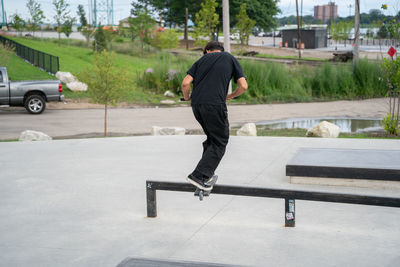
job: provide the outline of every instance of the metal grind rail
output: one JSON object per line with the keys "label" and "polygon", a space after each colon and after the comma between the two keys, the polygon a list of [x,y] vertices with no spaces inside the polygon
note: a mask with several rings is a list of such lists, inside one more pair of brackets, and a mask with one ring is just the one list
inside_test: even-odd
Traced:
{"label": "metal grind rail", "polygon": [[[349,194],[309,191],[279,189],[275,189],[256,187],[222,185],[221,185],[215,185],[211,193],[214,194],[219,194],[256,197],[275,198],[285,199],[285,227],[295,227],[295,200],[301,200],[325,202],[343,203],[390,207],[400,208],[400,198],[374,196]],[[157,205],[156,190],[172,191],[189,192],[193,193],[195,190],[194,186],[188,183],[183,183],[156,181],[146,180],[147,206],[147,217],[157,217]]]}

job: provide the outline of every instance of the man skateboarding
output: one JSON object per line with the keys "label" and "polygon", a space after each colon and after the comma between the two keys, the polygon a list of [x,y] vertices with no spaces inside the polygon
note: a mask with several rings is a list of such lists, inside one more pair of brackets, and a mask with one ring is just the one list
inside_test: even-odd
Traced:
{"label": "man skateboarding", "polygon": [[[190,183],[202,190],[211,191],[213,186],[212,180],[214,173],[222,158],[225,152],[229,137],[229,124],[227,112],[226,100],[230,100],[240,95],[246,91],[248,87],[242,68],[236,58],[224,50],[223,46],[218,42],[213,41],[208,43],[204,49],[203,56],[192,65],[182,83],[182,90],[185,101],[191,100],[192,111],[196,119],[200,124],[207,138],[203,143],[203,153],[201,158],[195,169],[187,178]],[[239,87],[232,93],[228,94],[229,83],[232,77]],[[193,83],[193,89],[190,95],[190,84]]]}

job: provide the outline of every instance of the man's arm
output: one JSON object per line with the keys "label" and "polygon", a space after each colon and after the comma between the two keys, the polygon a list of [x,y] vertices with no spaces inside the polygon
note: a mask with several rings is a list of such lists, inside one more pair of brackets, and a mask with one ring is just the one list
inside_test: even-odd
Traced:
{"label": "man's arm", "polygon": [[242,77],[237,80],[237,82],[238,86],[236,90],[232,93],[227,95],[226,101],[227,100],[231,100],[236,97],[240,96],[242,94],[248,89],[248,85],[246,79],[243,77]]}
{"label": "man's arm", "polygon": [[184,98],[185,101],[189,101],[190,99],[190,85],[193,81],[193,77],[190,75],[188,73],[182,82],[182,91]]}

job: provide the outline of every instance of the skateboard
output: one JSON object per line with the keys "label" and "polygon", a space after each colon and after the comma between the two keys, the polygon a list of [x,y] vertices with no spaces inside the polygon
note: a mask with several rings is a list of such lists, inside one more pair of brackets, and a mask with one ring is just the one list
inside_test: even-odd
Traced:
{"label": "skateboard", "polygon": [[[197,187],[194,193],[194,196],[198,196],[200,201],[202,201],[204,197],[208,197],[210,194],[212,190],[210,191],[203,190],[198,188]],[[212,186],[214,186],[217,181],[218,177],[217,175],[213,175],[213,177],[205,184]]]}

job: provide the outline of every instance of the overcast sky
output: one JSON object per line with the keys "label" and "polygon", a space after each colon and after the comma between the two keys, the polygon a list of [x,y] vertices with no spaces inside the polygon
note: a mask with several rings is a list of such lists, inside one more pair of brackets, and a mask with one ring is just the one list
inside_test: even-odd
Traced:
{"label": "overcast sky", "polygon": [[[367,14],[370,9],[380,9],[382,4],[387,4],[389,9],[383,13],[389,15],[393,15],[400,11],[400,0],[360,0],[360,7],[361,13],[366,12]],[[28,12],[26,6],[27,0],[4,0],[4,7],[8,17],[16,12],[26,18],[28,17]],[[133,0],[114,0],[114,20],[116,23],[120,20],[128,16],[130,12],[130,4]],[[338,13],[340,17],[347,16],[351,13],[354,14],[354,4],[355,0],[336,0],[335,2],[338,6]],[[279,5],[282,12],[278,17],[293,15],[295,15],[296,9],[296,0],[280,0]],[[303,0],[303,15],[313,15],[313,6],[327,4],[330,0]],[[52,0],[41,1],[37,1],[40,3],[46,17],[45,22],[53,21],[54,12],[53,9]],[[83,4],[88,14],[88,0],[79,1],[77,0],[66,0],[66,2],[70,4],[71,15],[76,16],[77,5]],[[302,0],[298,0],[300,6]]]}

